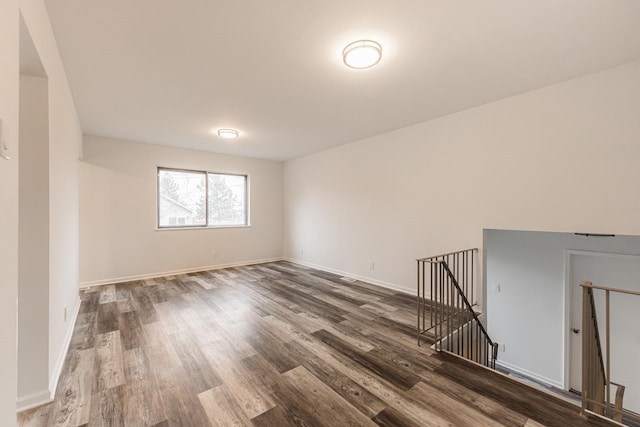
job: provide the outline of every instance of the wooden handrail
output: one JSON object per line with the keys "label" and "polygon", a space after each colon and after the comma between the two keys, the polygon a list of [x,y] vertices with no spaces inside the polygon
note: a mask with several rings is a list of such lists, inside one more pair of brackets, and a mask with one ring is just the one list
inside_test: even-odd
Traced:
{"label": "wooden handrail", "polygon": [[468,251],[477,252],[479,248],[471,248],[465,250],[452,252],[438,255],[421,258],[420,258],[415,261],[420,261],[427,262],[435,258],[445,257],[446,256],[453,255],[465,252],[470,252]]}
{"label": "wooden handrail", "polygon": [[604,286],[594,285],[590,282],[583,281],[580,284],[581,287],[601,290],[619,293],[621,293],[633,295],[640,296],[640,291],[636,291],[617,288],[608,287]]}

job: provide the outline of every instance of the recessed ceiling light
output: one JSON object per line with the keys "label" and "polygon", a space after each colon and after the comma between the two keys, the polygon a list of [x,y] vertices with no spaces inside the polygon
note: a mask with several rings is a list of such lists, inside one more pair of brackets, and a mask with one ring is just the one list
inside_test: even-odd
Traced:
{"label": "recessed ceiling light", "polygon": [[380,44],[371,40],[360,40],[349,44],[343,49],[343,60],[346,65],[352,68],[361,69],[370,67],[376,64],[380,61],[382,54],[382,48]]}
{"label": "recessed ceiling light", "polygon": [[231,139],[236,138],[240,135],[239,134],[237,130],[229,129],[219,129],[217,132],[218,136],[223,137],[221,138]]}

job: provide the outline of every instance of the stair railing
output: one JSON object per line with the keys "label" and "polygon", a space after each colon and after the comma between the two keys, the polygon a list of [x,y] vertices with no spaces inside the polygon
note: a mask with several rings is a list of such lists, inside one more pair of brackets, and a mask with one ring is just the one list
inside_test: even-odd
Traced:
{"label": "stair railing", "polygon": [[[594,285],[590,282],[584,280],[580,285],[583,289],[582,320],[583,329],[582,342],[582,412],[608,416],[618,422],[623,422],[624,418],[640,423],[640,416],[624,409],[623,401],[625,386],[611,381],[611,351],[610,328],[610,292],[640,296],[640,292]],[[605,291],[605,329],[604,352],[599,328],[594,295],[594,290]],[[611,385],[617,386],[614,404],[611,403]]]}
{"label": "stair railing", "polygon": [[490,338],[473,307],[475,303],[474,299],[476,274],[475,266],[478,249],[476,248],[446,254],[417,259],[418,275],[417,292],[418,314],[417,336],[419,346],[422,337],[432,337],[437,351],[444,351],[489,367],[494,368],[497,357],[497,345]]}

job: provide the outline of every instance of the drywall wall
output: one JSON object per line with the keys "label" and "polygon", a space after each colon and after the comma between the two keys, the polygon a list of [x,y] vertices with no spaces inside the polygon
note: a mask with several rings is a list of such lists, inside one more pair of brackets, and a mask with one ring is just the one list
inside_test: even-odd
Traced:
{"label": "drywall wall", "polygon": [[482,245],[482,229],[493,228],[552,231],[585,231],[640,235],[638,187],[640,176],[637,160],[640,156],[640,61],[629,64],[356,142],[285,163],[285,257],[347,273],[415,292],[415,258]]}
{"label": "drywall wall", "polygon": [[[493,340],[505,345],[505,351],[498,354],[500,364],[561,388],[568,388],[568,373],[565,369],[565,356],[569,349],[565,347],[569,325],[565,321],[565,311],[570,309],[566,299],[565,281],[567,268],[565,250],[612,253],[617,254],[640,255],[640,237],[619,235],[612,237],[588,237],[565,233],[486,230],[484,242],[486,262],[487,313],[488,331]],[[616,287],[614,283],[597,283]],[[616,346],[613,354],[619,353]],[[604,310],[600,314],[604,320]]]}
{"label": "drywall wall", "polygon": [[[214,266],[252,262],[282,257],[283,163],[246,158],[89,136],[85,136],[80,188],[81,202],[81,262],[80,277],[83,284],[112,282],[140,277],[148,277],[170,272],[195,270]],[[158,166],[228,173],[247,174],[249,178],[250,210],[251,227],[168,230],[156,230],[156,187]]]}
{"label": "drywall wall", "polygon": [[49,337],[48,322],[41,319],[48,316],[49,309],[49,145],[48,80],[44,77],[26,76],[22,74],[20,78],[19,195],[19,275],[18,298],[18,397],[33,396],[36,400],[49,398],[49,363],[48,359]]}
{"label": "drywall wall", "polygon": [[11,160],[0,159],[0,324],[0,361],[0,425],[10,427],[16,424],[15,410],[17,390],[16,332],[18,265],[18,181],[19,177],[18,158],[19,112],[19,77],[17,71],[19,67],[19,9],[17,0],[0,1],[0,50],[2,57],[0,64],[0,120],[2,120],[2,130],[0,134],[0,141],[5,141],[11,155]]}
{"label": "drywall wall", "polygon": [[[19,13],[15,17],[17,22],[21,15],[48,80],[49,116],[49,180],[49,258],[48,313],[40,313],[39,319],[32,319],[48,326],[48,390],[42,391],[48,391],[50,399],[55,390],[73,328],[74,314],[78,307],[78,160],[82,140],[81,129],[63,66],[58,51],[45,4],[42,0],[22,0],[19,4]],[[33,396],[18,396],[18,407],[23,408],[36,404]],[[16,72],[14,84],[18,87],[18,76]]]}

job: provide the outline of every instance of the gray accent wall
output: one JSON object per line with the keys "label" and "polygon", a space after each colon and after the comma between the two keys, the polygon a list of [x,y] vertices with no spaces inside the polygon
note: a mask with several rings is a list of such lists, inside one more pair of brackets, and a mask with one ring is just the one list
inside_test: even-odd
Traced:
{"label": "gray accent wall", "polygon": [[[590,237],[581,236],[570,233],[498,230],[484,230],[487,316],[488,331],[492,339],[504,345],[505,351],[498,352],[499,364],[557,387],[566,388],[567,376],[564,368],[568,325],[564,315],[569,315],[568,293],[565,288],[567,250],[635,255],[640,255],[640,236]],[[604,283],[615,288],[615,283]]]}

